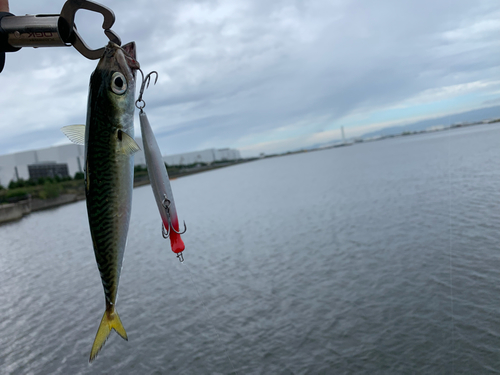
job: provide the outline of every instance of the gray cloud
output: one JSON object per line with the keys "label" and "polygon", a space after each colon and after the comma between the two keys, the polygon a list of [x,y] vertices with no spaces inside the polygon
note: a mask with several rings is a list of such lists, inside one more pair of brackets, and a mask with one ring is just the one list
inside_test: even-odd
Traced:
{"label": "gray cloud", "polygon": [[[398,105],[429,90],[479,81],[499,81],[499,57],[500,5],[494,1],[471,1],[438,2],[425,0],[405,2],[383,1],[211,1],[144,1],[115,0],[102,2],[113,9],[117,17],[115,27],[124,42],[136,40],[139,60],[144,71],[157,70],[160,74],[159,83],[146,91],[147,112],[162,148],[177,152],[210,147],[244,147],[253,142],[267,142],[335,128],[337,122],[354,113],[367,113]],[[43,141],[49,145],[59,139],[58,127],[85,120],[87,81],[96,63],[84,59],[74,51],[50,49],[24,49],[8,56],[6,71],[0,75],[0,82],[13,93],[12,97],[0,99],[0,126],[7,128],[8,137],[0,142],[0,148],[7,151],[28,148]],[[80,31],[92,46],[101,46],[106,40],[96,29],[100,19],[83,13],[77,19]],[[18,14],[58,12],[63,3],[26,1],[18,12],[19,4],[12,4],[11,11]],[[48,130],[38,137],[31,136],[41,129]]]}

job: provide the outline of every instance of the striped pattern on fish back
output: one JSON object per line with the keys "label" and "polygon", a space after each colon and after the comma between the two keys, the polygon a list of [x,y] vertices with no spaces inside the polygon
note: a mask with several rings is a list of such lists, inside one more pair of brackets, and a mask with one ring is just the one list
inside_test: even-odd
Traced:
{"label": "striped pattern on fish back", "polygon": [[107,302],[115,304],[129,221],[132,192],[132,183],[133,169],[131,157],[119,152],[119,141],[117,135],[119,125],[112,116],[102,114],[98,112],[92,114],[92,124],[89,130],[87,146],[87,177],[86,188],[87,208],[95,255],[102,281]]}

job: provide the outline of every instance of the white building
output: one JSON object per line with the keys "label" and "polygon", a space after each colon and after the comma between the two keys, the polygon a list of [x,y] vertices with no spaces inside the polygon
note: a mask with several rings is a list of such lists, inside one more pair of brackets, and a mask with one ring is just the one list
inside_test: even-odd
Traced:
{"label": "white building", "polygon": [[[83,172],[84,166],[84,146],[73,144],[64,144],[66,145],[57,146],[36,150],[27,151],[4,155],[0,155],[0,185],[7,187],[12,180],[17,181],[18,178],[26,180],[30,178],[28,165],[57,163],[58,164],[67,164],[68,168],[69,176],[74,177],[76,172]],[[195,152],[186,153],[162,157],[168,165],[187,165],[200,162],[209,164],[215,161],[236,160],[241,158],[239,150],[226,148],[224,149],[211,149]],[[134,165],[146,165],[144,151],[142,150],[134,154]],[[142,149],[143,147],[142,140],[137,138],[137,142]]]}
{"label": "white building", "polygon": [[[209,164],[216,161],[235,160],[242,159],[239,150],[235,149],[223,148],[225,149],[210,149],[199,151],[163,156],[163,161],[169,165],[188,165],[198,163],[204,163]],[[146,162],[143,147],[144,149],[142,139],[138,137],[136,141],[141,148],[142,149],[134,154],[134,164],[145,166]]]}
{"label": "white building", "polygon": [[217,161],[234,160],[242,159],[239,151],[235,149],[223,148],[225,149],[210,149],[199,151],[192,152],[173,155],[164,156],[163,158],[164,162],[168,165],[188,165],[198,163],[205,163],[209,164]]}
{"label": "white building", "polygon": [[84,147],[80,145],[72,144],[63,145],[36,150],[27,151],[4,155],[0,155],[0,185],[7,187],[12,180],[16,181],[19,178],[27,180],[29,177],[28,165],[57,163],[60,164],[67,164],[69,175],[74,178],[75,173],[83,171],[84,151]]}

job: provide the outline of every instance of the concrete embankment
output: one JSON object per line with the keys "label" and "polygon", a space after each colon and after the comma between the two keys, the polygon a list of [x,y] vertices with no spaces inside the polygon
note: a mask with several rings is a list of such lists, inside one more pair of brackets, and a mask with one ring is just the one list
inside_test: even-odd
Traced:
{"label": "concrete embankment", "polygon": [[57,207],[65,204],[74,202],[85,199],[85,195],[69,194],[63,194],[56,198],[46,199],[31,199],[31,212]]}
{"label": "concrete embankment", "polygon": [[[34,198],[36,199],[29,199],[15,203],[7,204],[0,204],[0,225],[4,223],[21,219],[25,215],[27,215],[31,212],[57,207],[65,204],[74,202],[85,199],[85,195],[82,188],[82,194],[62,194],[56,198],[44,199]],[[177,171],[170,176],[172,180],[176,178],[207,171],[245,162],[251,161],[253,160],[244,160],[236,162],[229,162],[215,165],[203,166]],[[140,176],[135,175],[134,187],[136,187],[149,184],[149,179],[147,173]]]}
{"label": "concrete embankment", "polygon": [[20,202],[8,204],[4,204],[0,205],[0,224],[11,221],[19,220],[25,215],[31,213],[31,199],[20,201]]}
{"label": "concrete embankment", "polygon": [[16,203],[6,204],[0,204],[0,224],[18,220],[32,212],[57,207],[69,203],[75,202],[84,199],[84,195],[70,194],[63,194],[58,197],[49,199],[28,199]]}

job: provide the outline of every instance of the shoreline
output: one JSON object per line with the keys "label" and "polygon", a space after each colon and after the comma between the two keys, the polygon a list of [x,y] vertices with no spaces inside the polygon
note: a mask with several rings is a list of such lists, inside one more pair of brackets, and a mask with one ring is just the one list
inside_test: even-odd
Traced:
{"label": "shoreline", "polygon": [[[80,201],[85,199],[85,193],[81,194],[62,194],[57,197],[44,199],[36,198],[30,198],[14,203],[0,204],[0,225],[6,224],[21,220],[23,217],[28,215],[32,212],[55,208],[64,205]],[[240,161],[232,162],[210,166],[203,166],[192,168],[188,170],[173,174],[170,178],[170,180],[195,174],[244,163],[255,160],[256,159],[245,159]],[[149,178],[147,174],[139,175],[134,180],[134,188],[150,184]]]}
{"label": "shoreline", "polygon": [[[498,124],[500,119],[495,119],[487,122],[478,122],[463,124],[457,124],[438,129],[417,131],[407,131],[399,134],[395,134],[365,139],[355,139],[349,142],[342,143],[309,149],[302,149],[279,154],[273,154],[258,158],[241,159],[237,161],[231,161],[224,163],[218,163],[214,165],[207,165],[190,168],[186,170],[180,170],[169,174],[170,180],[199,173],[262,159],[267,158],[286,156],[305,152],[320,151],[328,149],[355,145],[357,143],[365,143],[400,137],[432,133],[480,125]],[[84,193],[67,193],[62,194],[55,198],[39,199],[41,198],[30,198],[14,203],[8,203],[0,204],[0,225],[5,224],[19,220],[33,212],[52,208],[86,199]],[[150,184],[147,172],[143,172],[134,174],[134,188]]]}

